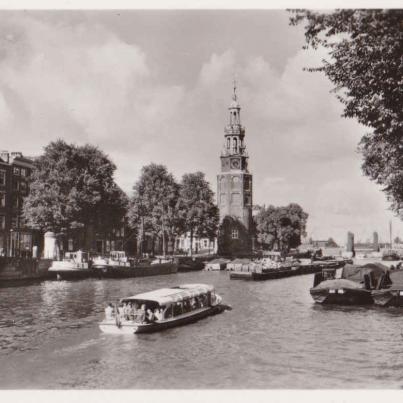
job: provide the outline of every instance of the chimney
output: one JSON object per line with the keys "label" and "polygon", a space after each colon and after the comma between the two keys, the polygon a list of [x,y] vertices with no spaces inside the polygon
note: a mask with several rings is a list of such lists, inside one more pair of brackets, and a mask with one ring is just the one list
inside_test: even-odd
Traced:
{"label": "chimney", "polygon": [[379,251],[379,239],[378,234],[379,233],[375,232],[373,234],[373,247],[378,253]]}
{"label": "chimney", "polygon": [[352,252],[354,255],[354,234],[350,232],[348,232],[347,235],[347,252]]}

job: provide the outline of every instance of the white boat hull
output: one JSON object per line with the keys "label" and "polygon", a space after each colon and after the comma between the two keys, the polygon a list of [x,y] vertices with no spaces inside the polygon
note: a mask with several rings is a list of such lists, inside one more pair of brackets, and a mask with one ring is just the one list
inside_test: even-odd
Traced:
{"label": "white boat hull", "polygon": [[112,334],[122,334],[149,333],[158,331],[177,326],[179,326],[191,323],[208,316],[223,312],[228,307],[221,304],[217,305],[198,309],[166,320],[149,323],[139,323],[127,321],[118,322],[115,318],[110,319],[106,319],[99,324],[99,327],[102,332]]}

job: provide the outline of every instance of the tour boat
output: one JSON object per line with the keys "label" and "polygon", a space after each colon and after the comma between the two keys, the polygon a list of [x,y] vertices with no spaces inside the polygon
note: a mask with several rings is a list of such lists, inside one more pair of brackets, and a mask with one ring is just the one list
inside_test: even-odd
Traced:
{"label": "tour boat", "polygon": [[74,279],[85,278],[90,277],[93,272],[89,262],[88,253],[81,251],[75,252],[66,252],[64,258],[60,261],[54,260],[48,270],[49,275],[54,278],[61,280]]}
{"label": "tour boat", "polygon": [[[204,284],[185,284],[176,287],[159,289],[154,291],[138,294],[134,296],[121,299],[120,303],[120,307],[109,308],[109,311],[105,310],[105,318],[99,325],[100,329],[106,333],[121,334],[148,333],[194,322],[205,317],[222,312],[229,307],[222,304],[222,300],[220,296],[216,294],[213,286]],[[150,319],[149,316],[150,312],[155,312],[155,317]]]}

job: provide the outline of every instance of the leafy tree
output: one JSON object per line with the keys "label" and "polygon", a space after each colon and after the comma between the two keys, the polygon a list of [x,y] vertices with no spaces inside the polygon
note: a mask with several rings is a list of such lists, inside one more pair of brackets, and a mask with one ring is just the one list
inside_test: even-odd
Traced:
{"label": "leafy tree", "polygon": [[218,209],[214,202],[214,195],[209,184],[205,179],[204,173],[200,172],[184,174],[183,176],[180,188],[180,207],[183,220],[184,231],[190,233],[190,252],[192,255],[192,246],[194,236],[199,237],[206,237],[210,239],[216,237],[218,226]]}
{"label": "leafy tree", "polygon": [[[35,160],[35,168],[30,179],[30,193],[24,200],[23,213],[28,225],[38,230],[62,232],[81,227],[90,236],[96,227],[107,231],[120,224],[126,212],[127,197],[114,181],[113,174],[116,168],[106,155],[97,148],[90,145],[78,146],[58,140],[45,147],[44,154]],[[87,236],[86,240],[88,249],[92,244],[92,238]]]}
{"label": "leafy tree", "polygon": [[338,98],[344,105],[344,117],[355,118],[370,129],[360,142],[360,150],[363,156],[363,172],[378,184],[382,185],[393,210],[403,219],[403,121],[402,117],[403,93],[403,65],[402,61],[403,47],[403,10],[359,10],[349,9],[330,12],[316,12],[305,10],[297,10],[291,20],[291,24],[295,25],[305,21],[305,37],[308,47],[316,48],[322,46],[329,50],[329,60],[323,60],[322,66],[307,70],[324,72],[335,86],[334,90]]}
{"label": "leafy tree", "polygon": [[167,246],[167,238],[172,241],[178,233],[178,227],[180,224],[180,217],[178,213],[179,186],[175,181],[173,175],[168,172],[165,166],[152,163],[142,168],[142,172],[139,179],[133,187],[134,193],[128,212],[129,223],[134,227],[138,228],[142,240],[147,232],[153,237],[162,237],[163,253],[166,254]]}
{"label": "leafy tree", "polygon": [[335,241],[332,237],[330,237],[327,242],[327,246],[330,247],[338,247],[337,243]]}
{"label": "leafy tree", "polygon": [[255,217],[257,236],[258,242],[270,249],[278,249],[283,252],[287,252],[291,248],[295,248],[301,244],[301,236],[305,236],[306,224],[308,216],[298,204],[292,203],[287,206],[281,207],[275,207],[271,205],[267,207],[263,206]]}

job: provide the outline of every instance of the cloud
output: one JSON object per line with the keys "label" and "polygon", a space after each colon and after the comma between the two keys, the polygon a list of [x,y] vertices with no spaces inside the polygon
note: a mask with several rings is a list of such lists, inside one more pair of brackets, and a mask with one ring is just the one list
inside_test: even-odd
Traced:
{"label": "cloud", "polygon": [[[41,146],[61,136],[75,142],[92,142],[109,149],[126,148],[128,140],[133,147],[141,145],[145,136],[158,136],[177,112],[177,105],[182,101],[183,91],[180,86],[168,86],[154,82],[153,71],[147,63],[146,54],[138,47],[127,43],[100,25],[92,24],[67,25],[45,22],[20,15],[7,20],[2,26],[0,36],[7,39],[1,42],[0,85],[0,131],[19,138],[15,146],[31,145],[30,153],[38,153]],[[32,136],[41,141],[32,142]]]}
{"label": "cloud", "polygon": [[[303,67],[319,65],[323,53],[298,51],[281,66],[262,54],[246,54],[236,45],[221,49],[219,36],[209,44],[211,52],[192,74],[186,74],[187,80],[168,83],[160,76],[165,64],[150,57],[150,46],[142,47],[136,43],[136,38],[124,38],[108,25],[95,23],[96,19],[82,19],[80,23],[61,18],[41,19],[14,13],[0,16],[0,130],[4,139],[1,146],[23,151],[27,155],[38,154],[48,142],[61,137],[71,142],[96,144],[110,156],[117,166],[116,180],[129,194],[142,166],[152,161],[165,164],[179,180],[185,172],[204,171],[215,191],[216,176],[220,169],[220,153],[224,140],[224,128],[228,120],[228,106],[231,100],[233,77],[237,77],[239,98],[242,107],[241,118],[246,128],[246,142],[250,157],[250,168],[254,176],[254,203],[282,205],[297,201],[310,215],[308,229],[315,236],[343,240],[348,229],[364,234],[381,227],[389,215],[384,195],[360,173],[360,158],[355,149],[364,129],[354,121],[341,118],[342,106],[330,91],[332,86],[323,74],[303,72]],[[189,65],[167,59],[181,72],[187,72]],[[186,51],[198,53],[197,44]]]}

